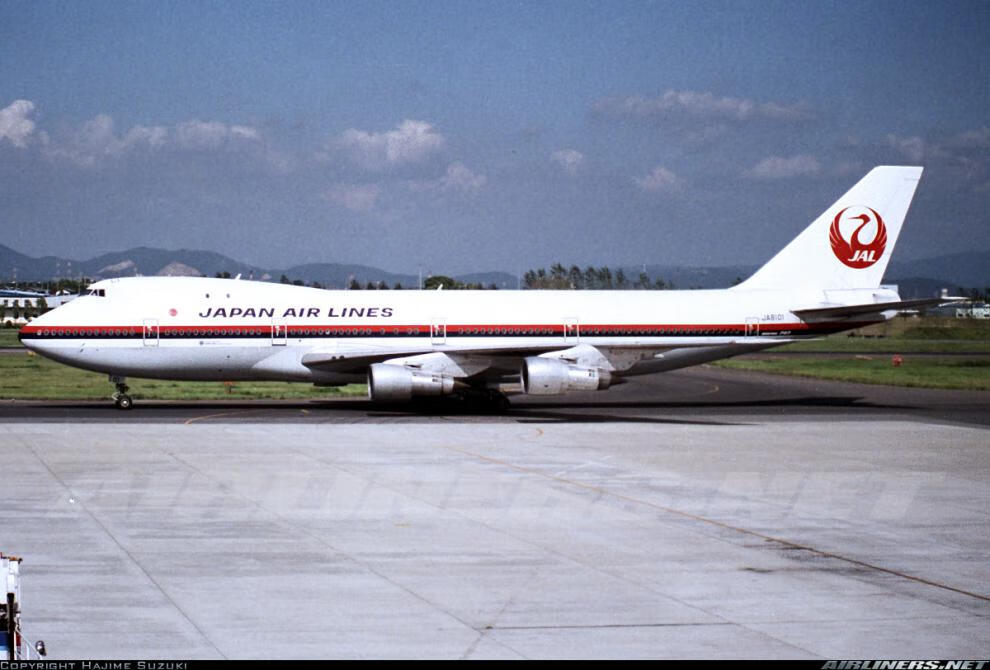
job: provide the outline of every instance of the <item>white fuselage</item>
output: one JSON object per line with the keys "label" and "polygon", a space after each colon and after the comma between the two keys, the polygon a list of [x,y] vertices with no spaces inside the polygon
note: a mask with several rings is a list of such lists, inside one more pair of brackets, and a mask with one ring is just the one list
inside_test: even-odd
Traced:
{"label": "white fuselage", "polygon": [[863,322],[804,323],[786,308],[798,303],[824,299],[822,295],[798,296],[787,290],[604,291],[336,291],[262,282],[199,278],[126,278],[101,281],[91,286],[89,293],[34,320],[22,330],[21,339],[28,348],[67,364],[112,375],[181,380],[285,380],[335,384],[364,380],[365,371],[338,371],[305,365],[306,354],[348,357],[394,351],[397,357],[434,352],[483,351],[487,352],[552,351],[583,344],[601,348],[632,348],[650,352],[648,356],[634,357],[618,374],[636,374],[678,367],[654,352],[689,349],[696,358],[701,351],[719,352],[695,362],[719,358],[755,348],[855,327]]}

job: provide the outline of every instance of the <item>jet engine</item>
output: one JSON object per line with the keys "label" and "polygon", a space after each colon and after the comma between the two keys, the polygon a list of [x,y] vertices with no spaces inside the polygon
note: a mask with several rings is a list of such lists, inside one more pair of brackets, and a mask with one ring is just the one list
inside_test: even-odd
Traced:
{"label": "jet engine", "polygon": [[368,376],[369,397],[375,401],[408,401],[414,396],[430,395],[437,396],[452,393],[456,384],[452,377],[410,369],[403,366],[384,363],[370,365]]}
{"label": "jet engine", "polygon": [[542,357],[530,357],[525,359],[521,368],[522,385],[525,393],[536,395],[555,395],[580,390],[603,390],[608,388],[612,380],[611,373],[605,369],[572,365],[561,359]]}

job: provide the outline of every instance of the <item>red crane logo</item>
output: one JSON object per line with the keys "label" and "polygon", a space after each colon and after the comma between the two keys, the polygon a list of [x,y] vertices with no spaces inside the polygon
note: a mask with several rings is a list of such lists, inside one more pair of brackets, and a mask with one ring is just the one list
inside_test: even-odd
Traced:
{"label": "red crane logo", "polygon": [[[862,269],[871,266],[881,258],[885,249],[887,238],[886,228],[880,215],[870,207],[846,207],[837,213],[829,229],[829,239],[833,252],[839,261],[851,268]],[[843,235],[839,223],[850,209],[863,213],[846,216],[846,221],[860,221],[847,240]],[[870,223],[875,223],[875,231],[871,241],[865,243],[859,238],[862,232]]]}

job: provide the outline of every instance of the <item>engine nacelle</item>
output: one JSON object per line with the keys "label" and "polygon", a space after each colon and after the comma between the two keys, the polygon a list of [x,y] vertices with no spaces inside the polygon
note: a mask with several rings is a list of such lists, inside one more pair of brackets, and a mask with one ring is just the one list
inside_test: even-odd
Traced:
{"label": "engine nacelle", "polygon": [[526,394],[541,395],[554,395],[581,390],[600,390],[607,389],[611,382],[611,374],[608,370],[572,365],[560,359],[543,357],[529,357],[524,360],[521,370],[522,387]]}
{"label": "engine nacelle", "polygon": [[368,374],[368,390],[370,399],[374,401],[409,401],[414,396],[439,396],[453,392],[455,384],[453,377],[414,370],[398,365],[379,363],[370,366]]}

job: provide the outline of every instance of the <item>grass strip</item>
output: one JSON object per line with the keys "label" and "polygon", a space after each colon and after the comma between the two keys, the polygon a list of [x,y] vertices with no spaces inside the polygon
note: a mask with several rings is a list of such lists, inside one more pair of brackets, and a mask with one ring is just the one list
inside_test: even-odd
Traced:
{"label": "grass strip", "polygon": [[990,340],[938,340],[910,339],[898,337],[880,338],[833,336],[817,340],[812,340],[785,345],[770,350],[776,352],[827,353],[959,353],[990,353]]}
{"label": "grass strip", "polygon": [[[0,399],[52,399],[75,400],[108,399],[114,390],[106,375],[72,368],[35,355],[0,355]],[[316,387],[306,383],[276,382],[238,382],[228,385],[222,382],[190,382],[134,379],[128,378],[129,393],[134,399],[173,400],[264,399],[314,399],[366,395],[365,384],[354,384],[341,387]]]}
{"label": "grass strip", "polygon": [[990,359],[936,358],[912,359],[906,356],[899,367],[893,366],[890,357],[876,358],[865,357],[853,359],[832,359],[810,358],[761,360],[757,359],[734,359],[719,361],[715,365],[727,368],[851,382],[939,389],[990,390]]}

